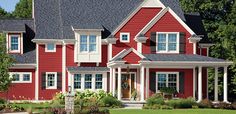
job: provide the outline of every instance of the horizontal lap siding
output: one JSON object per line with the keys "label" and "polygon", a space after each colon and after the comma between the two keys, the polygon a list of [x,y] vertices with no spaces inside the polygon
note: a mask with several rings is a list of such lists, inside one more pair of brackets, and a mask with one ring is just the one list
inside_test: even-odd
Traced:
{"label": "horizontal lap siding", "polygon": [[[145,25],[149,23],[151,19],[153,19],[154,16],[158,14],[158,12],[162,9],[160,8],[143,8],[138,12],[128,21],[124,27],[119,30],[120,31],[115,34],[116,39],[117,38],[118,38],[117,43],[113,45],[112,56],[114,56],[124,49],[131,48],[137,49],[137,42],[133,40],[137,34]],[[120,32],[130,32],[130,43],[121,43],[119,40],[120,36]]]}
{"label": "horizontal lap siding", "polygon": [[[149,73],[150,72],[183,72],[185,73],[184,78],[185,78],[184,81],[184,94],[179,94],[178,97],[183,98],[192,97],[193,95],[193,69],[150,69]],[[149,94],[150,96],[154,94],[154,93],[149,90]],[[154,79],[152,78],[150,74],[150,80]]]}
{"label": "horizontal lap siding", "polygon": [[39,99],[42,100],[48,100],[52,99],[53,96],[58,92],[60,92],[60,90],[52,89],[51,90],[49,89],[42,90],[41,84],[42,74],[44,72],[62,72],[62,45],[57,45],[56,48],[56,52],[45,52],[45,45],[39,45],[39,77]]}
{"label": "horizontal lap siding", "polygon": [[144,35],[148,37],[148,39],[146,43],[142,45],[142,52],[146,54],[147,54],[151,53],[150,42],[151,31],[152,32],[182,32],[186,33],[185,37],[186,41],[186,49],[185,47],[186,51],[185,50],[186,54],[192,54],[193,52],[193,44],[188,42],[190,41],[187,39],[191,36],[189,32],[172,16],[168,11],[150,30],[148,30],[148,32]]}
{"label": "horizontal lap siding", "polygon": [[32,69],[11,69],[10,72],[31,72],[32,74],[32,83],[12,83],[9,88],[8,92],[2,93],[0,93],[0,97],[7,98],[11,100],[34,100],[35,96],[35,71],[34,69],[30,70]]}
{"label": "horizontal lap siding", "polygon": [[125,60],[127,64],[138,64],[138,62],[142,59],[140,57],[133,52],[131,52],[122,59]]}

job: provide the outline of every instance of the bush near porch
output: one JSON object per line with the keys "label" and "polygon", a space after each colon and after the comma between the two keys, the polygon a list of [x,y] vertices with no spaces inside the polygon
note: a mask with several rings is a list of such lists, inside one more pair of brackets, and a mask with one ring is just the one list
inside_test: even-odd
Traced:
{"label": "bush near porch", "polygon": [[165,101],[162,95],[163,94],[154,94],[154,95],[147,99],[147,105],[146,103],[143,107],[143,109],[179,109],[196,108],[208,108],[225,109],[229,109],[236,110],[236,103],[229,104],[221,102],[218,104],[211,104],[213,103],[210,100],[206,99],[205,98],[202,102],[198,103],[197,104],[193,98],[181,99],[175,99],[167,100]]}

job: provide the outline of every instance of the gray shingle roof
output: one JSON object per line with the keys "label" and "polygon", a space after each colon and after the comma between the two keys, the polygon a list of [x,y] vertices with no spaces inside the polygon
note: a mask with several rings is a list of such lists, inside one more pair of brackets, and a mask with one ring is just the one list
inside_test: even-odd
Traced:
{"label": "gray shingle roof", "polygon": [[68,67],[68,71],[72,72],[75,71],[73,72],[80,71],[109,71],[109,68],[105,67]]}
{"label": "gray shingle roof", "polygon": [[34,50],[32,51],[30,51],[26,53],[22,54],[10,54],[12,58],[16,59],[15,60],[15,63],[18,64],[23,64],[30,63],[28,64],[32,63],[36,63],[36,51]]}
{"label": "gray shingle roof", "polygon": [[204,62],[225,62],[225,60],[221,59],[214,58],[205,56],[198,55],[192,54],[144,54],[145,57],[152,61],[189,61]]}
{"label": "gray shingle roof", "polygon": [[32,19],[4,19],[0,20],[0,32],[7,31],[24,31],[26,30],[26,26],[27,26],[33,29],[34,24],[34,20]]}
{"label": "gray shingle roof", "polygon": [[[36,38],[41,39],[74,39],[74,32],[72,31],[72,27],[78,29],[102,29],[107,30],[108,36],[127,16],[141,4],[143,0],[35,0],[35,14],[36,34]],[[165,6],[169,6],[179,15],[181,19],[185,20],[182,9],[180,8],[178,0],[161,0]]]}

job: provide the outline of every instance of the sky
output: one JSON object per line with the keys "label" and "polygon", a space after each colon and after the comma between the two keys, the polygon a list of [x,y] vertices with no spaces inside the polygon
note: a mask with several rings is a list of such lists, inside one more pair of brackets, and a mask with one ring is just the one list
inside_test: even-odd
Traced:
{"label": "sky", "polygon": [[20,0],[0,0],[0,7],[1,7],[7,11],[7,12],[11,12],[14,11],[16,3],[20,2],[18,1]]}

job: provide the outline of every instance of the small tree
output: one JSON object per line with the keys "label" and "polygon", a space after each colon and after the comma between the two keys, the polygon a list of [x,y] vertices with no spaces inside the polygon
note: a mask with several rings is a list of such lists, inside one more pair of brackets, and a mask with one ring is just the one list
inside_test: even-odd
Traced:
{"label": "small tree", "polygon": [[6,53],[6,46],[5,39],[4,35],[0,33],[0,92],[4,92],[7,91],[9,86],[10,86],[11,80],[10,76],[8,72],[9,71],[9,67],[11,67],[13,63],[13,59]]}

